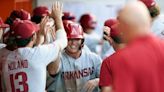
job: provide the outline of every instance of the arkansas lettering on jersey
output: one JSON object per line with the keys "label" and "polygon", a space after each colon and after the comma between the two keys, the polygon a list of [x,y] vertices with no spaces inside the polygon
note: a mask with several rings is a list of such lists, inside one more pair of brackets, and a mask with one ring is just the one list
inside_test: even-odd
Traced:
{"label": "arkansas lettering on jersey", "polygon": [[64,80],[77,79],[84,77],[86,77],[93,74],[94,70],[94,67],[88,67],[90,68],[85,68],[81,70],[72,71],[62,72],[62,76]]}

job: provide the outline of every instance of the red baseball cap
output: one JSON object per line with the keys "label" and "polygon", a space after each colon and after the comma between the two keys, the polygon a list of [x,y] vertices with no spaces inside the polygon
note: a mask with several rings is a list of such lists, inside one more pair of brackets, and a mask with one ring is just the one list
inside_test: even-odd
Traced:
{"label": "red baseball cap", "polygon": [[119,33],[117,26],[118,22],[118,20],[116,19],[109,19],[105,21],[104,26],[107,26],[111,28],[110,36],[113,37],[117,36]]}
{"label": "red baseball cap", "polygon": [[30,37],[39,30],[39,26],[36,24],[35,24],[32,22],[28,20],[20,20],[16,19],[13,24],[12,29],[14,36],[19,39],[26,39]]}
{"label": "red baseball cap", "polygon": [[33,11],[33,16],[47,16],[49,13],[48,8],[45,6],[38,6],[40,7],[36,7]]}
{"label": "red baseball cap", "polygon": [[149,8],[155,5],[156,4],[155,0],[139,0],[141,1]]}
{"label": "red baseball cap", "polygon": [[9,27],[9,25],[4,23],[1,17],[0,18],[0,28],[5,28]]}
{"label": "red baseball cap", "polygon": [[[79,21],[81,25],[83,28],[83,29],[89,29],[87,28],[91,29],[89,28],[94,29],[95,29],[97,25],[97,23],[96,16],[90,13],[86,13],[81,16]],[[86,30],[84,30],[84,31],[85,31]]]}
{"label": "red baseball cap", "polygon": [[20,10],[13,10],[10,15],[10,19],[11,18],[15,20],[16,18],[20,18],[22,20],[30,20],[31,16],[30,13],[22,9]]}

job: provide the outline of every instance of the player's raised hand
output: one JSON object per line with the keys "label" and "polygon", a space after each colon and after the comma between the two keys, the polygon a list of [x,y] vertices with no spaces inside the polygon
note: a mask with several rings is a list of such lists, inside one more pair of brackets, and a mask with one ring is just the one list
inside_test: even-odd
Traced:
{"label": "player's raised hand", "polygon": [[115,44],[114,40],[110,37],[110,33],[111,29],[109,27],[105,26],[104,25],[103,32],[103,38],[108,41],[110,45],[115,46]]}
{"label": "player's raised hand", "polygon": [[63,4],[58,1],[57,1],[53,4],[51,14],[50,16],[54,18],[54,19],[59,18],[61,18],[63,14]]}
{"label": "player's raised hand", "polygon": [[52,9],[52,11],[50,15],[53,19],[54,18],[56,30],[60,29],[64,29],[62,20],[63,10],[63,4],[57,1],[53,4]]}
{"label": "player's raised hand", "polygon": [[42,38],[43,36],[45,41],[46,39],[47,33],[46,24],[48,21],[48,16],[45,16],[42,20],[40,24],[39,25],[40,29],[37,33],[37,39],[35,45],[38,46],[40,44],[42,44]]}
{"label": "player's raised hand", "polygon": [[47,32],[46,25],[49,19],[48,16],[45,16],[42,20],[40,24],[40,29],[39,33],[43,35],[46,35],[47,34],[46,30]]}

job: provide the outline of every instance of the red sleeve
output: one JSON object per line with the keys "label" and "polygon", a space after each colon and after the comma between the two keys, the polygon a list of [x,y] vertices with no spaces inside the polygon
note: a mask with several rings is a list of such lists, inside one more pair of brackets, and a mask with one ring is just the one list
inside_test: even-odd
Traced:
{"label": "red sleeve", "polygon": [[102,64],[100,72],[100,80],[99,85],[100,87],[105,86],[110,86],[112,82],[111,72],[110,69],[110,65],[109,67],[110,63],[109,59],[105,59]]}

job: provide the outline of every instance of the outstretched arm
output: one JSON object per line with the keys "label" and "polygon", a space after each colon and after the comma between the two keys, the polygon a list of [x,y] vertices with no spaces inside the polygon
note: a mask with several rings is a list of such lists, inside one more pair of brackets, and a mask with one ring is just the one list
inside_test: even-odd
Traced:
{"label": "outstretched arm", "polygon": [[[58,45],[59,43],[60,51],[61,52],[67,45],[67,39],[65,31],[63,26],[62,17],[62,6],[63,8],[62,4],[61,4],[58,2],[56,2],[53,6],[52,8],[51,17],[53,17],[55,21],[55,26],[57,31],[56,32],[56,39],[55,41]],[[60,57],[59,55],[60,53],[58,54],[58,58],[53,61],[53,62],[49,64],[47,68],[50,75],[54,75],[58,72],[60,63]]]}
{"label": "outstretched arm", "polygon": [[49,75],[53,76],[58,73],[60,66],[61,61],[60,63],[60,57],[58,55],[58,59],[57,57],[56,61],[51,62],[47,67],[47,72],[48,70]]}

